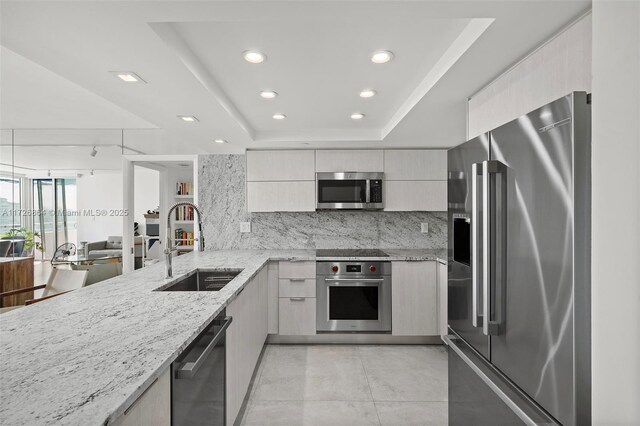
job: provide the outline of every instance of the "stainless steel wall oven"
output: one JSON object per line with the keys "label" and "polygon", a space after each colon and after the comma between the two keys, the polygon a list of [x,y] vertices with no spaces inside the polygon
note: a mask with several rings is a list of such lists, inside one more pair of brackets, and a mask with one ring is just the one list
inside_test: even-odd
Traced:
{"label": "stainless steel wall oven", "polygon": [[391,332],[391,262],[343,262],[321,261],[317,263],[317,330],[323,332]]}

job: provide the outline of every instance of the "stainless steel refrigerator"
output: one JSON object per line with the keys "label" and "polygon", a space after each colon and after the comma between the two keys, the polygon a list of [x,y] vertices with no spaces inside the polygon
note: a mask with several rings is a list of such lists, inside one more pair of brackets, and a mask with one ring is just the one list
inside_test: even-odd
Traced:
{"label": "stainless steel refrigerator", "polygon": [[448,267],[449,425],[560,424],[570,426],[591,424],[590,327],[590,103],[586,92],[575,92],[448,151],[448,182],[449,262]]}

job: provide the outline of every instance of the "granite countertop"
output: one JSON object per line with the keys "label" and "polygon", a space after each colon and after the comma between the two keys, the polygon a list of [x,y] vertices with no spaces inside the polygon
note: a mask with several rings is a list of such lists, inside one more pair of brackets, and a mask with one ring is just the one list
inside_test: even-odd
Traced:
{"label": "granite countertop", "polygon": [[[112,423],[177,357],[226,306],[267,262],[281,260],[316,260],[315,250],[230,250],[197,252],[175,258],[173,263],[174,279],[164,279],[164,263],[160,263],[36,304],[0,315],[0,424],[23,425],[99,425]],[[239,275],[219,292],[154,292],[198,269],[244,269]],[[446,250],[401,250],[383,249],[390,257],[365,260],[433,260],[446,261]],[[359,260],[347,258],[339,260]]]}

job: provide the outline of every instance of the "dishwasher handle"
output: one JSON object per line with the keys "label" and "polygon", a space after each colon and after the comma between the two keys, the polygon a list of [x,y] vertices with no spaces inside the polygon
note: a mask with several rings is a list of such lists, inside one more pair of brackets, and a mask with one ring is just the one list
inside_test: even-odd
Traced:
{"label": "dishwasher handle", "polygon": [[385,278],[325,278],[324,281],[327,282],[365,282],[363,283],[370,282],[383,282]]}
{"label": "dishwasher handle", "polygon": [[232,317],[225,317],[221,328],[199,357],[197,358],[195,362],[188,362],[181,366],[176,372],[176,379],[192,379],[207,357],[222,338],[232,321]]}

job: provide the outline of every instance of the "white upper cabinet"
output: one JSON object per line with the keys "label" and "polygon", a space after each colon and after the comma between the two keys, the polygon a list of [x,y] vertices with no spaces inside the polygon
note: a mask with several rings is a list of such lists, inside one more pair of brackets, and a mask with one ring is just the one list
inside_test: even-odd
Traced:
{"label": "white upper cabinet", "polygon": [[316,206],[315,197],[315,181],[279,181],[275,182],[247,182],[247,208],[249,212],[290,212],[315,211]]}
{"label": "white upper cabinet", "polygon": [[447,150],[384,150],[385,169],[384,198],[384,210],[389,211],[447,211]]}
{"label": "white upper cabinet", "polygon": [[311,150],[287,150],[283,151],[247,151],[247,181],[285,181],[296,180],[300,181],[309,180],[315,180],[315,151]]}
{"label": "white upper cabinet", "polygon": [[447,181],[384,181],[384,211],[447,211]]}
{"label": "white upper cabinet", "polygon": [[384,211],[447,211],[447,150],[317,150],[247,151],[247,211],[252,212],[292,212],[315,211],[316,205],[316,172],[385,172]]}
{"label": "white upper cabinet", "polygon": [[411,180],[447,180],[447,150],[384,150],[384,164],[385,180],[400,180],[404,181]]}
{"label": "white upper cabinet", "polygon": [[316,150],[316,172],[380,172],[384,171],[384,154],[382,150]]}

